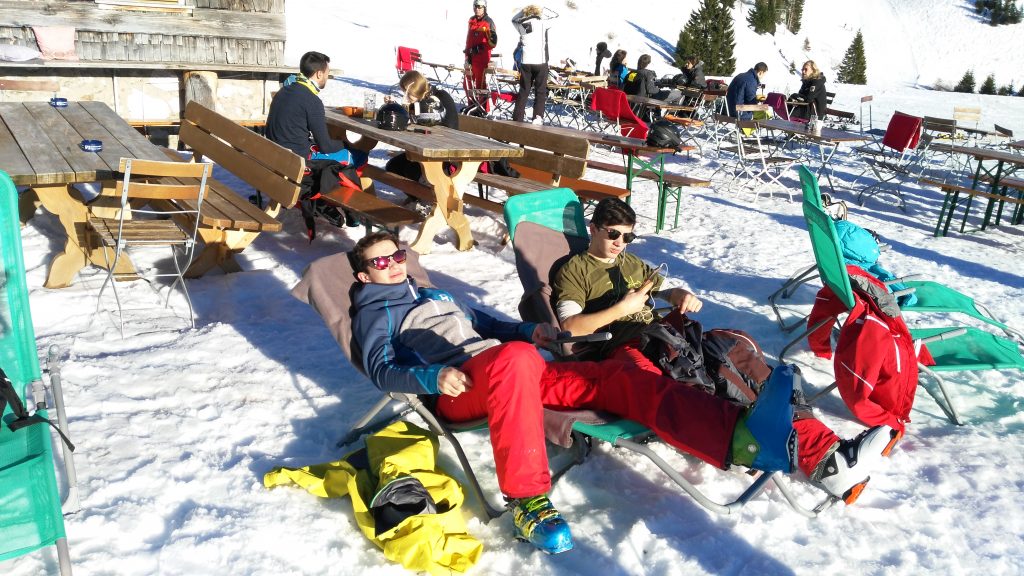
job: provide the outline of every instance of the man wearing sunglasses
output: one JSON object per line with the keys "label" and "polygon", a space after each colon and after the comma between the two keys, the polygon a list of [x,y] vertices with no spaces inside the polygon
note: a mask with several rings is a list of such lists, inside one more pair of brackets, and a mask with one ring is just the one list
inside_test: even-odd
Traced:
{"label": "man wearing sunglasses", "polygon": [[[654,321],[652,294],[667,301],[680,313],[698,312],[703,304],[694,294],[682,288],[660,290],[663,277],[637,257],[624,251],[634,239],[635,212],[629,205],[615,197],[600,201],[595,209],[590,226],[591,240],[587,251],[574,256],[558,271],[553,289],[556,312],[562,327],[577,336],[608,330],[613,338],[599,347],[579,350],[583,357],[594,360],[607,358],[630,363],[654,374],[661,374],[662,370],[640,348],[640,334]],[[801,404],[795,407],[793,426],[797,432],[799,467],[814,484],[850,505],[855,501],[867,482],[864,470],[872,465],[867,462],[888,453],[900,436],[889,426],[872,428],[853,440],[843,440],[813,415],[809,407]],[[863,456],[864,466],[853,469]]]}
{"label": "man wearing sunglasses", "polygon": [[573,256],[559,271],[553,288],[558,316],[563,328],[576,334],[591,334],[603,330],[612,333],[612,339],[589,350],[595,358],[606,358],[615,350],[637,338],[646,326],[654,320],[652,296],[665,300],[682,313],[699,311],[703,304],[694,294],[682,288],[660,289],[664,278],[635,255],[627,252],[626,247],[637,237],[633,231],[636,220],[635,212],[628,204],[616,198],[601,200],[595,209],[589,227],[591,239],[588,251]]}
{"label": "man wearing sunglasses", "polygon": [[534,345],[548,345],[557,333],[550,324],[504,322],[463,304],[443,290],[421,288],[406,274],[406,254],[392,234],[382,231],[362,238],[350,254],[358,282],[352,293],[352,335],[366,374],[381,391],[437,395],[436,411],[446,420],[458,422],[487,417],[499,486],[512,511],[515,536],[548,553],[565,552],[574,546],[568,524],[547,498],[551,483],[545,445],[543,407],[558,409],[582,408],[607,411],[646,424],[668,443],[721,469],[736,464],[763,470],[792,470],[796,458],[789,398],[793,391],[792,379],[772,378],[754,407],[745,409],[625,361],[547,363]]}

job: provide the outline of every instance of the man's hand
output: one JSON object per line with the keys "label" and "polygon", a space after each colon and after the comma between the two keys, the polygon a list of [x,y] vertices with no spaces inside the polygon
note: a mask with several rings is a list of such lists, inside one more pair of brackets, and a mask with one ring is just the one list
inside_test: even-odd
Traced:
{"label": "man's hand", "polygon": [[547,347],[558,335],[557,329],[549,323],[541,323],[536,326],[532,335],[532,342],[536,345],[542,347]]}
{"label": "man's hand", "polygon": [[453,397],[457,397],[461,394],[467,391],[472,387],[472,383],[468,375],[456,368],[452,367],[445,367],[438,373],[438,389],[441,394],[447,395]]}
{"label": "man's hand", "polygon": [[673,288],[669,296],[669,302],[673,304],[681,313],[693,312],[697,312],[702,308],[703,304],[701,300],[694,294],[682,288]]}
{"label": "man's hand", "polygon": [[618,303],[621,312],[620,317],[626,316],[640,312],[647,305],[650,290],[654,282],[646,282],[637,289],[629,291]]}

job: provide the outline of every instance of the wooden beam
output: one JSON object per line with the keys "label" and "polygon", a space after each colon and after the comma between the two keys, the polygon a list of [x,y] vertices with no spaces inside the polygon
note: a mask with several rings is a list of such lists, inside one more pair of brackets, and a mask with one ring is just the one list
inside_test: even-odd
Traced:
{"label": "wooden beam", "polygon": [[0,11],[4,16],[4,25],[10,27],[53,26],[74,26],[76,30],[178,36],[221,37],[270,41],[286,41],[285,14],[277,14],[205,9],[194,8],[192,16],[173,14],[107,10],[100,10],[93,2],[60,2],[56,1],[30,2],[7,0],[0,0]]}

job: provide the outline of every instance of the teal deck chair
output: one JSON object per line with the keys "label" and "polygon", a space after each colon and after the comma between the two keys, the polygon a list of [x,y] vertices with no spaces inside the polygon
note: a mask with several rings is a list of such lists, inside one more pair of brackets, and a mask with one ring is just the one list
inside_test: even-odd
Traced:
{"label": "teal deck chair", "polygon": [[[71,561],[65,533],[61,499],[57,481],[49,427],[40,422],[18,427],[11,403],[7,402],[0,419],[0,562],[18,557],[52,545],[56,547],[60,573],[65,576],[71,575]],[[16,188],[7,174],[0,171],[0,250],[3,260],[0,282],[0,365],[13,385],[18,400],[24,406],[29,399],[41,419],[46,419],[45,398],[30,311],[22,252]],[[66,431],[55,353],[50,353],[50,379],[58,413]],[[70,486],[74,486],[74,475],[69,452],[64,451]]]}
{"label": "teal deck chair", "polygon": [[[1019,343],[972,327],[953,326],[941,328],[911,329],[911,335],[915,340],[927,344],[936,362],[936,366],[928,367],[918,364],[921,373],[931,376],[937,384],[942,396],[941,400],[928,391],[951,420],[958,425],[964,424],[952,401],[940,372],[995,369],[1024,369],[1024,359],[1021,355]],[[813,197],[817,189],[816,177],[806,167],[800,166],[800,175],[805,184],[803,210],[814,253],[817,270],[822,280],[850,310],[856,304],[844,258],[833,220]],[[805,337],[819,328],[837,319],[833,316],[811,326],[787,344],[779,354],[780,363],[784,360],[788,351]],[[816,398],[834,388],[834,384],[811,398]],[[936,283],[928,283],[929,288]]]}
{"label": "teal deck chair", "polygon": [[[901,312],[928,313],[956,313],[966,315],[993,326],[1004,332],[1008,338],[1024,343],[1024,333],[997,319],[984,305],[965,294],[935,281],[923,280],[913,280],[906,277],[892,280],[886,283],[900,282],[918,298],[913,305],[901,305]],[[806,317],[799,318],[788,324],[784,322],[777,300],[791,296],[798,286],[819,276],[817,261],[809,267],[799,270],[786,280],[781,287],[768,298],[778,321],[784,331],[789,332],[803,323]],[[817,179],[804,165],[799,170],[804,202],[824,211]]]}
{"label": "teal deck chair", "polygon": [[[551,301],[552,276],[569,257],[588,248],[589,238],[583,218],[583,206],[571,190],[563,188],[516,195],[505,201],[504,214],[515,253],[517,270],[524,289],[524,295],[519,305],[520,314],[525,321],[558,323]],[[777,474],[760,473],[741,495],[731,502],[721,503],[710,499],[648,446],[647,442],[657,438],[651,430],[639,423],[609,415],[596,414],[589,411],[578,411],[580,415],[573,424],[574,440],[589,443],[593,438],[641,454],[649,459],[682,489],[704,507],[719,514],[733,514],[759,494],[771,480],[788,503],[796,512],[811,518],[830,506],[833,502],[828,499],[812,508],[801,505]]]}

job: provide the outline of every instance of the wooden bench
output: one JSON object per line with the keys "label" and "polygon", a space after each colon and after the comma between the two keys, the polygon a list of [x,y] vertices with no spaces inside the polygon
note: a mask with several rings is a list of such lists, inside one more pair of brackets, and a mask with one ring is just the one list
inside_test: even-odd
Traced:
{"label": "wooden bench", "polygon": [[[529,124],[497,121],[471,116],[460,117],[459,129],[468,132],[524,147],[526,153],[511,165],[521,173],[519,178],[481,173],[472,182],[491,188],[501,190],[510,195],[563,187],[571,188],[584,202],[593,203],[609,197],[624,199],[629,196],[629,190],[584,179],[590,148],[588,141],[583,137],[550,131]],[[469,203],[469,195],[463,198]]]}
{"label": "wooden bench", "polygon": [[[705,187],[710,186],[710,181],[666,172],[662,177],[663,181],[667,184],[674,187]],[[599,170],[606,171],[622,175],[627,173],[626,167],[620,164],[587,159],[587,167]],[[634,172],[633,176],[653,180],[658,180],[659,176],[656,172],[648,170],[638,172]]]}
{"label": "wooden bench", "polygon": [[391,231],[396,233],[400,227],[421,222],[425,219],[420,213],[403,207],[376,196],[372,181],[376,181],[388,185],[416,198],[433,201],[434,194],[431,188],[398,175],[387,172],[381,168],[367,164],[362,171],[362,191],[358,192],[348,188],[338,188],[321,196],[324,201],[335,206],[349,210],[359,216],[364,222],[368,233],[375,227]]}
{"label": "wooden bench", "polygon": [[830,116],[836,118],[839,123],[853,122],[856,118],[854,113],[832,108],[831,105],[835,97],[835,93],[826,91],[826,112],[825,116],[826,118]]}
{"label": "wooden bench", "polygon": [[[203,201],[198,232],[205,246],[187,270],[186,277],[194,278],[217,266],[228,273],[242,270],[233,257],[254,241],[260,233],[281,231],[282,225],[276,218],[282,207],[291,208],[298,201],[301,181],[305,167],[304,159],[264,137],[193,101],[186,106],[180,130],[180,140],[194,151],[193,161],[211,160],[268,198],[266,209],[260,209],[227,185],[214,179],[208,180],[207,192]],[[169,158],[181,160],[176,152],[165,150]]]}
{"label": "wooden bench", "polygon": [[[936,236],[945,235],[952,220],[959,194],[964,194],[970,197],[979,197],[988,199],[991,204],[995,202],[1007,202],[1019,206],[1024,206],[1024,198],[1016,198],[974,189],[969,187],[953,183],[939,181],[927,178],[921,178],[919,184],[938,187],[945,195],[934,234]],[[1011,178],[1001,179],[1000,184],[1006,187],[1024,191],[1024,180]],[[991,209],[986,210],[986,216],[982,226],[986,228]],[[1015,212],[1020,213],[1021,207]]]}

